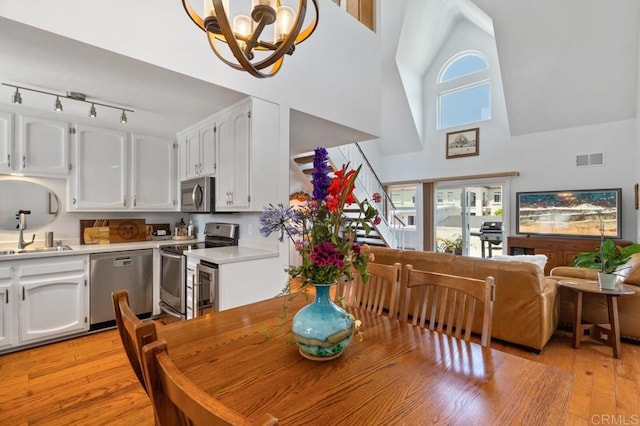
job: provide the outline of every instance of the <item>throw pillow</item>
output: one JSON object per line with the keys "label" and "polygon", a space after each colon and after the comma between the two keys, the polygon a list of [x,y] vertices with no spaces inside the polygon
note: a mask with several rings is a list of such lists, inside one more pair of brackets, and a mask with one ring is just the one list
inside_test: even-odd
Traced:
{"label": "throw pillow", "polygon": [[536,255],[495,255],[490,259],[501,261],[513,261],[533,263],[539,266],[543,272],[547,262],[547,256],[542,254]]}

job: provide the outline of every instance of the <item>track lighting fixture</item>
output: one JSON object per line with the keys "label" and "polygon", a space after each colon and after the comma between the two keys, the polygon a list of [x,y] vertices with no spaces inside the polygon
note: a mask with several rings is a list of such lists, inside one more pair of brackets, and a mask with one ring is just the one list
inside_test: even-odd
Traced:
{"label": "track lighting fixture", "polygon": [[54,110],[57,112],[62,112],[63,110],[63,108],[61,102],[58,95],[57,95]]}
{"label": "track lighting fixture", "polygon": [[63,108],[62,103],[60,98],[69,99],[75,101],[91,104],[91,107],[89,113],[89,117],[93,118],[97,117],[96,105],[123,111],[119,120],[123,124],[127,124],[128,121],[126,112],[134,112],[133,110],[98,102],[86,100],[86,95],[75,92],[68,92],[64,95],[49,92],[5,83],[1,83],[2,85],[15,88],[15,91],[12,96],[11,101],[15,104],[22,104],[22,98],[19,90],[23,90],[54,96],[56,99],[53,109],[57,112],[62,112]]}
{"label": "track lighting fixture", "polygon": [[12,103],[16,104],[20,104],[22,103],[22,99],[20,93],[19,94],[19,89],[20,88],[16,87],[16,90],[12,97]]}

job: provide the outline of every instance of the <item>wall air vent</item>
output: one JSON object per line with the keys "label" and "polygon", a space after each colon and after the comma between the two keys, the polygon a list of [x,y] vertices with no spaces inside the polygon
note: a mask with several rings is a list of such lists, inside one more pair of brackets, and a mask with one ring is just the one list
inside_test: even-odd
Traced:
{"label": "wall air vent", "polygon": [[576,167],[595,166],[599,166],[604,164],[604,153],[594,153],[592,154],[582,154],[576,156]]}

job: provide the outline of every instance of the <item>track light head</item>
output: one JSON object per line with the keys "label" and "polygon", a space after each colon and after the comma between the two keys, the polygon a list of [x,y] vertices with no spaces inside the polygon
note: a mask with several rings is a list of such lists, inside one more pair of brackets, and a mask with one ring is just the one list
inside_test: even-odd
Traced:
{"label": "track light head", "polygon": [[62,112],[63,110],[63,108],[60,100],[59,97],[56,97],[56,100],[54,110],[57,112]]}
{"label": "track light head", "polygon": [[16,87],[16,90],[12,97],[12,103],[17,104],[22,104],[22,100],[21,95],[19,91],[19,88]]}
{"label": "track light head", "polygon": [[122,110],[121,119],[120,117],[120,122],[123,124],[127,124],[128,121],[127,118],[125,110]]}
{"label": "track light head", "polygon": [[91,106],[89,114],[90,119],[91,118],[95,118],[97,117],[97,113],[95,108],[95,104],[92,103]]}

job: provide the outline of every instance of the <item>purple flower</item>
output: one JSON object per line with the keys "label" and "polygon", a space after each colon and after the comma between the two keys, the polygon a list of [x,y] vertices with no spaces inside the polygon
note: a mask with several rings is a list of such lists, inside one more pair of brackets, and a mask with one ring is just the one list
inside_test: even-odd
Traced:
{"label": "purple flower", "polygon": [[329,168],[327,160],[328,153],[326,149],[322,147],[317,147],[314,152],[314,158],[313,162],[314,168],[312,175],[313,193],[313,199],[316,200],[323,201],[328,194],[327,189],[331,182],[329,175]]}
{"label": "purple flower", "polygon": [[263,214],[260,218],[261,227],[260,232],[264,237],[268,237],[272,232],[280,232],[279,241],[283,241],[285,231],[289,237],[291,237],[299,233],[297,226],[301,220],[301,216],[299,212],[290,207],[286,208],[281,204],[274,206],[273,204],[269,204],[269,206],[264,208]]}
{"label": "purple flower", "polygon": [[316,265],[321,267],[326,266],[334,266],[338,268],[344,268],[344,254],[338,251],[334,245],[330,242],[324,242],[314,246],[309,259]]}

